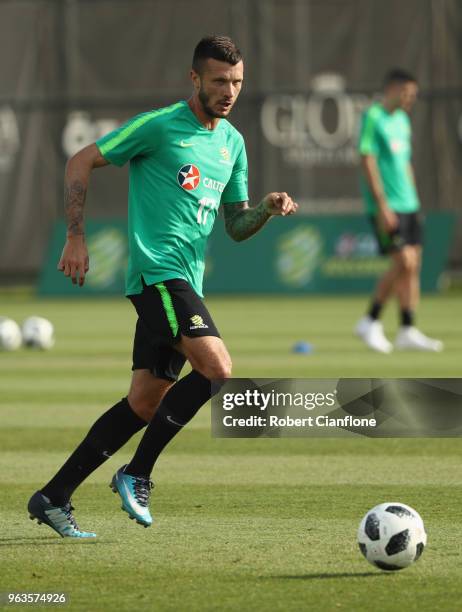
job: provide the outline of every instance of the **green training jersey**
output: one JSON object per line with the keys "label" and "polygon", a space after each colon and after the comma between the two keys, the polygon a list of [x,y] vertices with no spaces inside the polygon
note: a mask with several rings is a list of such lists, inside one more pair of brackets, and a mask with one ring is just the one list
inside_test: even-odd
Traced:
{"label": "green training jersey", "polygon": [[138,115],[95,142],[102,155],[110,163],[121,166],[130,161],[128,223],[129,258],[126,279],[126,295],[142,292],[142,277],[148,285],[175,278],[185,279],[201,297],[207,237],[212,230],[220,203],[234,203],[248,200],[247,183],[247,160],[244,141],[241,135],[227,120],[221,119],[214,130],[209,130],[200,123],[185,100],[170,106]]}
{"label": "green training jersey", "polygon": [[[378,102],[365,111],[362,117],[359,145],[359,152],[363,155],[372,155],[376,158],[387,201],[391,209],[398,213],[412,213],[419,209],[420,204],[414,183],[409,172],[412,151],[411,138],[411,127],[408,115],[400,109],[390,113]],[[377,214],[377,204],[364,175],[361,174],[361,189],[368,214]]]}

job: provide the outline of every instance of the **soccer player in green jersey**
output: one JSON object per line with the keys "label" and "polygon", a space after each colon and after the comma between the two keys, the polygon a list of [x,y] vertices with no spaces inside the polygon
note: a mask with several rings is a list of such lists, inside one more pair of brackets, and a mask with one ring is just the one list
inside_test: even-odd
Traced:
{"label": "soccer player in green jersey", "polygon": [[[68,223],[67,238],[58,268],[76,284],[83,285],[89,262],[85,243],[83,213],[86,192],[92,170],[110,164],[120,166],[130,162],[129,213],[129,258],[125,291],[138,313],[133,350],[133,375],[128,395],[95,422],[82,442],[51,480],[31,497],[28,507],[31,517],[47,524],[64,537],[94,537],[95,533],[80,531],[72,514],[71,495],[84,479],[128,441],[137,432],[149,424],[131,462],[117,471],[110,485],[122,498],[122,507],[132,519],[147,527],[152,523],[148,503],[152,485],[150,477],[156,459],[168,443],[220,387],[220,381],[231,377],[231,359],[214,323],[202,300],[202,284],[206,242],[222,203],[227,233],[236,241],[245,240],[257,232],[272,216],[296,213],[297,205],[285,192],[269,193],[256,207],[248,207],[247,162],[244,140],[238,131],[226,120],[240,92],[243,80],[242,54],[228,37],[213,36],[201,39],[194,52],[191,74],[194,95],[188,100],[136,116],[118,129],[77,153],[68,163],[65,178],[65,207]],[[181,370],[187,360],[193,370],[176,383]]]}
{"label": "soccer player in green jersey", "polygon": [[416,100],[418,89],[416,79],[410,74],[400,69],[394,69],[385,77],[383,102],[372,105],[363,115],[359,143],[359,151],[361,158],[361,188],[367,213],[372,223],[381,253],[390,256],[391,266],[379,281],[368,314],[357,323],[356,332],[371,349],[383,353],[390,353],[393,349],[392,343],[386,338],[379,317],[385,304],[394,293],[399,301],[401,324],[394,344],[397,349],[409,349],[429,351],[442,351],[442,342],[426,337],[414,324],[415,312],[419,299],[422,234],[420,207],[411,160],[411,125],[408,115]]}

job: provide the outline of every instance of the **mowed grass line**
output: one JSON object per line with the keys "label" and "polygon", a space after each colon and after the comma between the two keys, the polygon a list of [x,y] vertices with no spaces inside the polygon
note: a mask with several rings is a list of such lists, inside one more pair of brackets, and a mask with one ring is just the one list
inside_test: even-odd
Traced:
{"label": "mowed grass line", "polygon": [[[209,408],[204,408],[159,461],[152,507],[157,524],[146,530],[128,520],[107,485],[113,471],[128,459],[136,439],[99,470],[73,495],[80,526],[98,531],[98,542],[71,542],[58,538],[51,530],[28,521],[25,505],[32,491],[50,477],[99,414],[125,393],[130,377],[130,350],[135,316],[126,300],[30,301],[7,298],[1,312],[18,320],[35,313],[52,319],[57,331],[57,347],[46,353],[27,351],[0,355],[0,520],[2,525],[0,590],[68,591],[72,610],[233,610],[332,611],[459,610],[462,596],[459,545],[461,537],[462,478],[460,469],[461,445],[458,439],[289,439],[211,440]],[[459,375],[462,333],[453,327],[461,304],[457,296],[426,298],[419,318],[425,330],[446,341],[446,351],[440,355],[395,354],[385,357],[369,353],[352,337],[351,328],[364,309],[365,298],[230,299],[212,298],[208,305],[232,353],[235,376],[336,378],[342,376],[402,377]],[[367,508],[385,500],[407,502],[423,513],[430,542],[421,560],[411,569],[390,575],[377,571],[360,557],[355,538],[358,522]],[[301,338],[314,343],[314,354],[302,357],[289,353],[293,343]],[[392,310],[384,319],[391,338],[397,325]]]}
{"label": "mowed grass line", "polygon": [[[223,474],[226,474],[226,485],[239,487],[245,474],[245,483],[249,485],[264,483],[270,485],[298,484],[307,486],[321,482],[328,484],[355,484],[360,476],[363,485],[379,485],[385,481],[390,485],[412,483],[419,486],[432,485],[462,486],[462,477],[460,471],[460,456],[440,457],[436,463],[433,456],[427,457],[419,455],[407,456],[400,470],[395,469],[400,456],[370,455],[349,456],[346,462],[341,452],[342,444],[340,440],[337,452],[331,455],[310,456],[307,448],[307,455],[272,455],[270,445],[266,453],[252,457],[251,470],[247,455],[229,453],[221,456],[215,455],[212,460],[198,448],[195,452],[175,454],[174,449],[159,461],[159,471],[167,474],[167,482],[182,484],[215,484],[219,487],[223,482]],[[24,452],[18,457],[18,452],[2,452],[3,475],[0,482],[13,484],[26,469],[32,483],[40,480],[47,466],[59,465],[61,457],[66,453],[48,452]],[[109,482],[110,470],[116,471],[113,465],[108,469],[102,468],[90,478],[92,482]],[[117,463],[127,462],[129,455],[120,450]],[[17,469],[5,469],[14,462]],[[57,437],[65,435],[62,430],[57,430]],[[367,468],[363,465],[367,457]],[[284,445],[282,440],[276,443]],[[182,470],[186,464],[188,469]]]}
{"label": "mowed grass line", "polygon": [[[459,376],[462,351],[462,329],[454,324],[460,317],[461,298],[459,294],[444,296],[426,296],[419,311],[418,323],[429,334],[442,339],[447,347],[442,354],[396,353],[387,356],[371,353],[352,335],[353,326],[366,309],[367,297],[233,298],[209,298],[207,304],[233,357],[235,376],[252,377],[370,377]],[[22,376],[22,363],[30,377],[34,377],[34,363],[39,377],[54,378],[61,368],[75,368],[62,374],[73,375],[74,393],[86,388],[89,377],[97,393],[99,379],[104,392],[108,374],[113,373],[114,381],[129,378],[132,340],[136,317],[134,310],[126,299],[78,300],[42,300],[33,302],[6,297],[2,299],[1,315],[11,317],[19,321],[32,314],[43,315],[54,322],[58,342],[52,351],[38,355],[25,350],[11,354],[0,354],[0,393],[6,371],[9,379]],[[390,306],[385,315],[385,327],[392,340],[397,328],[396,308]],[[296,355],[291,352],[294,342],[305,340],[313,344],[314,352],[310,355]],[[70,384],[62,395],[68,399],[73,390]],[[52,369],[58,360],[57,370]]]}

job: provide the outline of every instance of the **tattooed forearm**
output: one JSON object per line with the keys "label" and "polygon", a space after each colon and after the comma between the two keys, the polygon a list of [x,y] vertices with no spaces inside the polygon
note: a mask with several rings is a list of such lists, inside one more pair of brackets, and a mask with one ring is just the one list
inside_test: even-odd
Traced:
{"label": "tattooed forearm", "polygon": [[84,217],[83,213],[87,191],[92,171],[96,168],[105,166],[109,163],[102,156],[96,144],[91,144],[81,150],[71,157],[66,166],[64,183],[65,187],[64,194],[64,202],[65,214],[67,218],[67,233],[68,237],[79,236],[84,236]]}
{"label": "tattooed forearm", "polygon": [[255,207],[249,209],[247,201],[242,203],[225,205],[224,210],[225,225],[227,233],[236,241],[243,241],[255,234],[268,220],[271,216],[267,211],[264,203],[262,202]]}
{"label": "tattooed forearm", "polygon": [[74,180],[65,186],[65,194],[64,198],[65,202],[65,211],[67,219],[67,229],[69,236],[84,235],[84,228],[83,211],[86,194],[86,187],[80,180]]}

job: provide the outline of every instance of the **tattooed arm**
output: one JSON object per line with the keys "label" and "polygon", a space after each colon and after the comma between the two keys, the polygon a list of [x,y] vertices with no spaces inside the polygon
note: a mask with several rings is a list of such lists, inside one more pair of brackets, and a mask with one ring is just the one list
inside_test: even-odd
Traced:
{"label": "tattooed arm", "polygon": [[73,284],[84,285],[85,275],[89,268],[88,251],[85,243],[83,210],[90,176],[93,169],[109,164],[101,155],[96,145],[92,144],[84,148],[70,159],[66,166],[64,192],[64,205],[67,222],[67,239],[58,266],[58,270],[62,271],[64,275],[71,278]]}
{"label": "tattooed arm", "polygon": [[250,208],[247,201],[238,203],[224,205],[224,214],[226,231],[235,241],[243,241],[250,237],[260,230],[267,221],[273,216],[279,215],[284,216],[292,214],[296,212],[298,205],[284,192],[280,193],[274,192],[267,195],[257,206]]}

